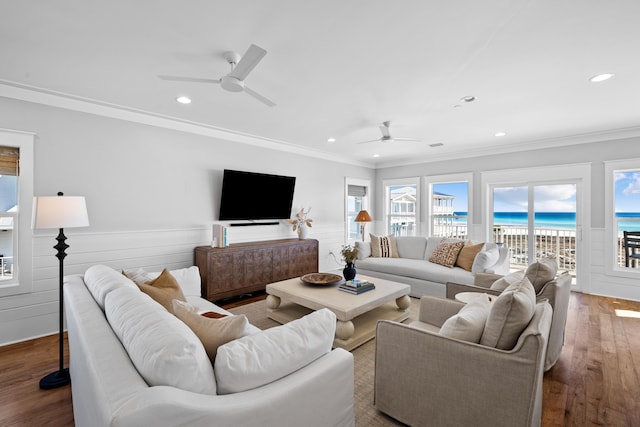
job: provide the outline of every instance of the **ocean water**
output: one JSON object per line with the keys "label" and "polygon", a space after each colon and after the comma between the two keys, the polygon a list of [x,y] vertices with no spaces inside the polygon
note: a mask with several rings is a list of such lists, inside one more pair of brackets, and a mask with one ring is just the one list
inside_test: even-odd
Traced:
{"label": "ocean water", "polygon": [[[565,212],[539,212],[535,214],[535,225],[538,227],[575,229],[576,225],[576,214]],[[494,225],[504,225],[527,226],[528,222],[528,214],[525,212],[494,212]],[[619,230],[640,231],[640,212],[620,212],[615,214],[619,221]],[[459,218],[454,221],[454,223],[466,223],[467,212],[454,212]]]}

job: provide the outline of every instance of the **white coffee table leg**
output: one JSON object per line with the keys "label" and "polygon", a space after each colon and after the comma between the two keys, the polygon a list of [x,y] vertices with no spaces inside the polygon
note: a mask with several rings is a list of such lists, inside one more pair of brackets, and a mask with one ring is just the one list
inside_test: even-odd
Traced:
{"label": "white coffee table leg", "polygon": [[272,309],[276,309],[280,306],[281,302],[281,298],[274,295],[268,294],[266,300],[266,304],[268,308]]}
{"label": "white coffee table leg", "polygon": [[409,296],[408,295],[404,295],[404,296],[397,298],[396,301],[397,306],[401,309],[404,310],[408,309],[411,305],[411,300]]}
{"label": "white coffee table leg", "polygon": [[335,336],[339,339],[346,341],[354,335],[355,329],[354,325],[352,321],[345,321],[337,320]]}

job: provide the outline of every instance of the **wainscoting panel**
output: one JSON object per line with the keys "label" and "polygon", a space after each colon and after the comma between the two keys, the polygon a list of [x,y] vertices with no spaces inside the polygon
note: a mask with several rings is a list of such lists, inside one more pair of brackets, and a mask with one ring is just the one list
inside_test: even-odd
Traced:
{"label": "wainscoting panel", "polygon": [[[164,268],[177,269],[194,265],[194,247],[211,244],[212,232],[210,225],[183,229],[101,232],[84,233],[79,229],[64,230],[69,246],[64,263],[64,275],[81,274],[92,265],[103,264],[116,269],[143,268],[149,271],[159,271]],[[33,292],[0,298],[0,346],[37,337],[56,333],[58,321],[58,260],[55,256],[56,232],[42,233],[38,231],[33,238]],[[339,252],[344,240],[344,223],[315,224],[309,231],[308,237],[319,240],[319,263],[321,271],[334,270],[341,267]],[[229,243],[290,238],[298,237],[283,220],[279,225],[261,226],[229,227]],[[328,252],[335,252],[337,263]]]}

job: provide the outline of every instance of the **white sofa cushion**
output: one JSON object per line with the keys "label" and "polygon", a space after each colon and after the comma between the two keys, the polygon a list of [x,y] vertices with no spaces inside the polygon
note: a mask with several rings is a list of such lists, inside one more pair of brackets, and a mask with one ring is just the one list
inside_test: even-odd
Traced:
{"label": "white sofa cushion", "polygon": [[490,311],[491,303],[487,295],[479,293],[477,298],[475,298],[468,303],[455,315],[446,320],[443,324],[439,332],[441,335],[474,343],[479,343]]}
{"label": "white sofa cushion", "polygon": [[121,342],[139,373],[150,386],[166,385],[197,393],[216,394],[216,384],[211,363],[201,342],[188,326],[164,309],[147,295],[135,289],[122,288],[110,292],[105,299],[105,313],[108,321]]}
{"label": "white sofa cushion", "polygon": [[398,257],[402,258],[413,259],[418,259],[423,260],[425,259],[424,255],[426,250],[427,240],[425,237],[404,236],[402,237],[396,237],[396,244],[398,252]]}
{"label": "white sofa cushion", "polygon": [[132,289],[139,292],[138,288],[131,280],[112,268],[104,265],[95,265],[88,268],[84,275],[84,282],[95,300],[104,312],[105,306],[105,299],[108,294],[113,291],[120,288],[125,287]]}
{"label": "white sofa cushion", "polygon": [[[384,273],[394,275],[399,277],[408,277],[438,283],[454,282],[464,284],[473,284],[474,277],[470,272],[458,267],[450,268],[423,260],[419,260],[400,258],[370,258],[358,261],[357,268],[360,269]],[[398,281],[403,281],[399,278]]]}
{"label": "white sofa cushion", "polygon": [[259,387],[277,380],[305,366],[331,350],[335,334],[336,322],[336,315],[328,309],[322,309],[284,325],[268,329],[257,334],[240,338],[219,347],[214,365],[215,374],[219,394],[235,393]]}

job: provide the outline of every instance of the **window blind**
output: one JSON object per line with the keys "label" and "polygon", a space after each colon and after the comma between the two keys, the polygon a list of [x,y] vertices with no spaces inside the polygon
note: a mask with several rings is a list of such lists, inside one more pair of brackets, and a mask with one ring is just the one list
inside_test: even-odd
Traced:
{"label": "window blind", "polygon": [[362,197],[366,196],[366,191],[367,187],[363,186],[352,185],[348,185],[348,196]]}
{"label": "window blind", "polygon": [[19,176],[19,148],[13,147],[0,146],[0,175],[15,176]]}

